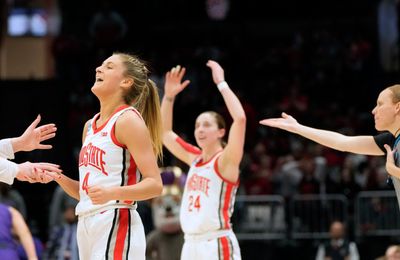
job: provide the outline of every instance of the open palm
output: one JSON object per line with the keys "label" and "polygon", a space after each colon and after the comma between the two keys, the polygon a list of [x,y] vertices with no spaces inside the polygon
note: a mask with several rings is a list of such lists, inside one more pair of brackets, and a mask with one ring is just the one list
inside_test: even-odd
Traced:
{"label": "open palm", "polygon": [[54,137],[57,129],[54,124],[48,124],[38,127],[37,126],[41,119],[40,114],[31,124],[19,138],[19,143],[20,141],[22,151],[31,151],[37,149],[51,149],[52,147],[51,145],[47,145],[40,143],[49,139]]}
{"label": "open palm", "polygon": [[295,127],[298,123],[296,119],[295,119],[291,116],[285,113],[282,113],[282,117],[280,118],[271,118],[262,120],[259,122],[260,124],[272,127],[278,128],[292,132],[294,131]]}
{"label": "open palm", "polygon": [[172,98],[176,96],[179,93],[186,87],[187,87],[190,82],[189,80],[185,80],[183,83],[182,80],[186,70],[185,68],[178,65],[166,73],[165,80],[164,90],[166,96]]}

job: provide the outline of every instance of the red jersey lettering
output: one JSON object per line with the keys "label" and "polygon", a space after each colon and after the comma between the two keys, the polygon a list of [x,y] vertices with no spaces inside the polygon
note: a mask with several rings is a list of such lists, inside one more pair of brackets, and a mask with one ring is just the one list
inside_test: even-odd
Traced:
{"label": "red jersey lettering", "polygon": [[206,196],[208,196],[209,186],[210,179],[200,176],[196,174],[194,174],[189,178],[188,183],[187,189],[190,193],[190,191],[199,191],[203,192]]}
{"label": "red jersey lettering", "polygon": [[79,157],[79,166],[83,166],[87,167],[89,165],[94,167],[99,170],[105,175],[107,176],[108,174],[105,170],[105,164],[106,164],[103,158],[103,157],[106,153],[105,151],[89,143],[87,146],[82,147]]}

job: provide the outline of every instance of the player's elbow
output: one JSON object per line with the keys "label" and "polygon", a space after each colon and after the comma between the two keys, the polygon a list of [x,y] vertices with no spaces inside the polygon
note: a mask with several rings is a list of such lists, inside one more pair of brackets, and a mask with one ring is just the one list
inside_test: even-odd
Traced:
{"label": "player's elbow", "polygon": [[157,181],[154,186],[154,197],[157,197],[161,195],[163,190],[163,185],[161,180],[159,181]]}
{"label": "player's elbow", "polygon": [[244,113],[240,115],[236,117],[235,116],[234,122],[239,125],[244,125],[245,127],[247,120],[246,116]]}

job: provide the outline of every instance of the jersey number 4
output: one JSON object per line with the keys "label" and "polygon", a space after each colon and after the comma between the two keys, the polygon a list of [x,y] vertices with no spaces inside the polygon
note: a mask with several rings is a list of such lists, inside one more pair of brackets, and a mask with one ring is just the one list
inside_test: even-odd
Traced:
{"label": "jersey number 4", "polygon": [[89,172],[87,172],[82,183],[82,191],[83,189],[86,193],[87,195],[88,193],[88,186]]}
{"label": "jersey number 4", "polygon": [[200,211],[201,206],[200,201],[200,195],[197,195],[197,196],[195,199],[193,195],[190,195],[189,198],[189,209],[188,207],[189,212],[191,212],[195,209],[197,209],[197,211]]}

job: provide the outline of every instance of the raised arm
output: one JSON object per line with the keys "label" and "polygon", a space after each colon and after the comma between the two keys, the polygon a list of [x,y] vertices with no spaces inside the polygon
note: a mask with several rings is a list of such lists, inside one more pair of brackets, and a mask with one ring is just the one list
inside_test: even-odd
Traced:
{"label": "raised arm", "polygon": [[229,112],[233,120],[232,124],[230,128],[226,146],[225,145],[224,151],[220,157],[218,166],[221,171],[222,176],[228,178],[228,180],[237,180],[238,168],[242,158],[245,139],[246,121],[246,116],[243,108],[238,98],[229,87],[225,80],[224,71],[220,65],[216,61],[208,60],[207,65],[211,70],[214,83],[216,84],[223,98]]}
{"label": "raised arm", "polygon": [[283,112],[281,118],[273,118],[261,120],[259,123],[268,126],[278,128],[297,134],[320,144],[340,151],[349,152],[360,154],[371,155],[383,155],[383,152],[378,146],[374,140],[373,136],[347,136],[336,132],[313,128],[303,125],[299,123],[291,116]]}
{"label": "raised arm", "polygon": [[187,164],[190,165],[199,152],[198,148],[185,143],[178,136],[172,129],[173,121],[173,108],[176,95],[180,93],[190,83],[189,79],[182,82],[182,79],[185,73],[185,68],[181,68],[178,64],[178,66],[173,68],[171,71],[167,72],[165,77],[164,94],[161,105],[161,110],[163,129],[163,143],[167,148],[173,155]]}
{"label": "raised arm", "polygon": [[127,111],[120,116],[117,121],[115,127],[115,135],[119,143],[125,145],[134,159],[137,166],[143,177],[141,181],[133,185],[118,187],[106,188],[99,186],[91,186],[88,190],[88,195],[94,204],[103,204],[110,200],[129,200],[138,201],[150,199],[160,195],[162,191],[162,182],[156,156],[152,145],[149,131],[143,120],[133,111]]}

